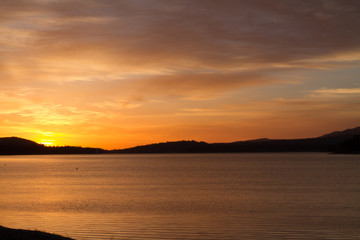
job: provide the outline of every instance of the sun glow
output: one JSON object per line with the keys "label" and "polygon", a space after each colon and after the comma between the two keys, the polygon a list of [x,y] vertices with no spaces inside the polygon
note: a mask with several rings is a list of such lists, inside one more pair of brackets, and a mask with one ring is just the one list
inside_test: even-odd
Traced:
{"label": "sun glow", "polygon": [[53,146],[55,141],[56,140],[51,140],[45,139],[47,140],[41,140],[39,143],[46,146]]}
{"label": "sun glow", "polygon": [[39,135],[40,134],[42,135],[37,139],[39,140],[35,142],[39,142],[37,143],[47,146],[53,146],[56,141],[56,140],[53,139],[55,134],[52,132],[46,132],[38,131]]}

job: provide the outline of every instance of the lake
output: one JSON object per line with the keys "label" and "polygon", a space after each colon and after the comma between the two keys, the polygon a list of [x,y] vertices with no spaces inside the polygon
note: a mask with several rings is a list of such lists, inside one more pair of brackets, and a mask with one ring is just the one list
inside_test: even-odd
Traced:
{"label": "lake", "polygon": [[210,154],[78,155],[0,156],[0,225],[13,228],[35,229],[68,236],[78,240],[155,239],[246,239],[261,240],[288,239],[338,239],[345,240],[360,239],[360,155],[337,155],[321,153],[281,153],[243,154]]}

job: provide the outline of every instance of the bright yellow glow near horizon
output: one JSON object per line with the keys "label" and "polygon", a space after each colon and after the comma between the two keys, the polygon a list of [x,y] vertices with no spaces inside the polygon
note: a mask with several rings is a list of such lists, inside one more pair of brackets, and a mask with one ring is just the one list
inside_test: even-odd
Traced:
{"label": "bright yellow glow near horizon", "polygon": [[36,131],[37,135],[40,135],[34,141],[40,144],[42,144],[46,146],[54,146],[57,141],[56,142],[57,135],[55,133],[51,132]]}
{"label": "bright yellow glow near horizon", "polygon": [[53,146],[55,141],[56,140],[51,140],[45,139],[47,140],[42,140],[38,143],[45,145],[46,146]]}

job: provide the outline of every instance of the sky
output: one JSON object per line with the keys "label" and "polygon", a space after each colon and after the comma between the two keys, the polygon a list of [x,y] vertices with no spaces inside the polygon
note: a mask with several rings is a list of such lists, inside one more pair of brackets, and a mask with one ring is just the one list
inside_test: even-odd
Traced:
{"label": "sky", "polygon": [[17,136],[48,145],[58,146],[63,145],[98,147],[113,149],[165,141],[192,140],[211,142],[228,142],[260,138],[298,138],[315,137],[334,131],[360,126],[360,0],[304,0],[300,1],[278,0],[92,0],[0,0],[0,137]]}

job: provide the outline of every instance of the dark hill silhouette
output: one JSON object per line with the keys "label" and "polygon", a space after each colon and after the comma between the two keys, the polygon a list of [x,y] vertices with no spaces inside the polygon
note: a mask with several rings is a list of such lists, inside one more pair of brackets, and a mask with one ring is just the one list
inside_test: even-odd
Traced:
{"label": "dark hill silhouette", "polygon": [[106,151],[102,149],[98,148],[88,148],[69,146],[50,147],[39,144],[30,140],[25,139],[16,137],[7,137],[5,138],[0,138],[0,155],[19,155],[42,154],[88,154],[105,153]]}
{"label": "dark hill silhouette", "polygon": [[360,127],[356,127],[358,128],[347,129],[343,131],[337,131],[327,134],[320,136],[321,138],[338,137],[343,137],[347,138],[349,136],[360,135]]}
{"label": "dark hill silhouette", "polygon": [[[258,139],[253,139],[244,141],[247,142],[259,142],[270,141],[274,139],[264,138],[260,138]],[[242,141],[236,141],[239,142],[244,142]]]}
{"label": "dark hill silhouette", "polygon": [[0,138],[0,155],[25,154],[87,154],[110,153],[214,153],[237,152],[327,152],[350,153],[360,153],[360,127],[350,129],[343,131],[338,131],[315,138],[293,139],[272,139],[264,138],[252,140],[231,142],[232,143],[211,143],[192,141],[164,142],[123,149],[117,149],[109,151],[99,148],[87,148],[70,146],[54,147],[50,147],[39,144],[32,141],[16,137],[4,138]]}
{"label": "dark hill silhouette", "polygon": [[342,144],[338,145],[336,149],[333,151],[336,153],[353,153],[360,154],[360,134],[354,136],[350,139],[345,140]]}
{"label": "dark hill silhouette", "polygon": [[175,142],[170,142],[151,144],[147,145],[137,146],[133,148],[130,148],[118,150],[113,150],[110,152],[115,153],[188,153],[207,152],[211,149],[210,144],[206,143],[207,142],[187,141],[179,141]]}
{"label": "dark hill silhouette", "polygon": [[[336,152],[340,152],[340,150],[344,153],[355,147],[344,147],[346,142],[349,141],[357,135],[360,129],[360,127],[357,128],[350,129],[340,132],[341,131],[328,134],[315,138],[293,139],[270,139],[264,138],[245,141],[240,141],[229,143],[213,143],[211,144],[203,142],[189,141],[184,141],[160,143],[145,145],[126,149],[112,150],[111,153],[214,153],[237,152]],[[350,146],[349,142],[346,146]],[[353,150],[350,152],[357,152]]]}
{"label": "dark hill silhouette", "polygon": [[21,154],[38,154],[44,152],[46,147],[42,145],[32,141],[16,137],[8,137],[6,138],[0,138],[0,154],[4,155]]}
{"label": "dark hill silhouette", "polygon": [[99,148],[94,148],[71,146],[57,146],[55,147],[51,146],[47,146],[46,149],[45,154],[97,154],[106,153],[107,151],[103,149]]}

